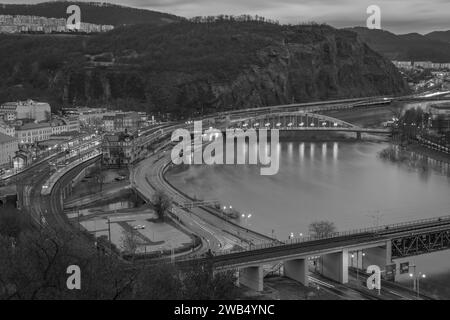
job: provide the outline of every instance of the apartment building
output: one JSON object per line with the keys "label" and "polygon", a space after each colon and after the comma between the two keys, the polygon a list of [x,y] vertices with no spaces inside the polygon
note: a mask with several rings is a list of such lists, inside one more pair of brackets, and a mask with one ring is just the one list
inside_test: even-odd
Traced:
{"label": "apartment building", "polygon": [[0,114],[2,114],[5,121],[26,120],[31,120],[39,122],[46,121],[50,120],[51,113],[51,109],[49,103],[40,102],[36,102],[32,100],[26,100],[28,101],[9,102],[5,103],[0,106]]}
{"label": "apartment building", "polygon": [[16,133],[16,137],[20,144],[31,144],[42,141],[48,140],[52,134],[52,127],[50,123],[27,123],[21,126],[17,126],[15,129]]}
{"label": "apartment building", "polygon": [[17,151],[19,150],[18,145],[17,139],[8,135],[6,135],[2,133],[0,133],[0,168],[4,169],[12,167],[13,163],[13,160],[15,156]]}

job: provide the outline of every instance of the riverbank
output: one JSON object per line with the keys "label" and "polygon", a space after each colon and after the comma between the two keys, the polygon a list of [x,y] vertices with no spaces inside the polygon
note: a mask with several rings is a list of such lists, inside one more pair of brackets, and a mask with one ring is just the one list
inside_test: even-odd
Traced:
{"label": "riverbank", "polygon": [[447,154],[427,148],[418,144],[411,144],[404,148],[408,151],[425,155],[432,159],[443,163],[450,164],[450,156]]}
{"label": "riverbank", "polygon": [[438,154],[434,154],[435,159],[430,155],[433,151],[418,145],[401,146],[399,145],[392,145],[378,152],[378,156],[383,160],[408,167],[414,170],[418,170],[422,173],[429,173],[431,170],[440,174],[450,177],[450,163],[448,158],[436,152]]}

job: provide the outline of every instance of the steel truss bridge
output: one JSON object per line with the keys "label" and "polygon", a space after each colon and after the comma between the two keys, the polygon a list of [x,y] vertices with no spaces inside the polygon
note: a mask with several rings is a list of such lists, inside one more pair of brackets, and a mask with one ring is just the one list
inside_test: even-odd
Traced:
{"label": "steel truss bridge", "polygon": [[229,264],[233,265],[238,260],[247,260],[246,264],[252,261],[256,261],[267,253],[271,256],[271,260],[277,260],[277,254],[272,254],[277,252],[280,257],[285,257],[291,255],[295,255],[297,250],[303,255],[311,255],[323,249],[332,251],[337,248],[341,249],[345,247],[351,248],[353,246],[361,247],[367,244],[371,244],[379,242],[384,245],[388,242],[391,249],[388,254],[391,259],[395,259],[415,256],[450,249],[450,216],[426,219],[378,227],[347,231],[334,233],[322,238],[312,237],[304,237],[290,240],[283,242],[275,242],[260,244],[238,251],[229,251],[218,254],[215,259],[217,263],[223,267]]}

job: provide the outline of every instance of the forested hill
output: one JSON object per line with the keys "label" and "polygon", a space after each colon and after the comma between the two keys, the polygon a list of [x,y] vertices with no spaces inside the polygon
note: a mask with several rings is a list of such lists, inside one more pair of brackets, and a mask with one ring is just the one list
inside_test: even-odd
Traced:
{"label": "forested hill", "polygon": [[181,20],[182,18],[172,15],[164,13],[110,4],[96,2],[58,1],[52,1],[32,5],[22,4],[0,4],[0,15],[26,15],[39,16],[51,18],[67,18],[66,8],[73,3],[80,7],[82,16],[82,22],[105,25],[114,25],[114,26],[145,23],[155,25],[162,25]]}
{"label": "forested hill", "polygon": [[163,26],[138,25],[118,28],[111,32],[90,37],[34,36],[0,36],[0,102],[12,99],[31,98],[50,101],[54,108],[67,104],[112,105],[122,109],[139,107],[148,111],[170,112],[175,115],[186,116],[202,112],[210,112],[235,108],[246,108],[315,100],[405,93],[408,87],[394,66],[386,59],[372,50],[352,32],[335,29],[325,25],[284,26],[254,21],[241,22],[231,21],[222,21],[210,23],[195,23],[184,21]]}
{"label": "forested hill", "polygon": [[358,27],[348,29],[355,32],[360,36],[360,38],[364,41],[373,49],[379,52],[391,60],[404,60],[425,61],[440,62],[445,63],[450,62],[450,39],[449,32],[434,32],[426,35],[422,35],[417,33],[413,33],[401,35],[397,35],[387,31],[381,30],[370,30],[366,28]]}

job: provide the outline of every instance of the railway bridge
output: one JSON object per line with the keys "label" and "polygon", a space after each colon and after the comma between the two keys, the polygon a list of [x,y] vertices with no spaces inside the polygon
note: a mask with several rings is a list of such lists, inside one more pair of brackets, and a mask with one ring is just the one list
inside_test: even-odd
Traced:
{"label": "railway bridge", "polygon": [[315,260],[319,265],[317,271],[326,277],[343,284],[348,282],[348,271],[351,267],[363,270],[371,265],[376,265],[383,269],[386,277],[390,272],[394,279],[400,275],[400,261],[415,256],[450,249],[450,216],[429,219],[379,227],[332,234],[323,238],[303,238],[290,240],[284,243],[274,242],[251,247],[246,250],[222,253],[213,257],[213,265],[216,271],[239,270],[239,282],[257,291],[261,291],[263,287],[264,266],[283,264],[284,275],[303,284],[308,286],[308,273],[310,261]]}

